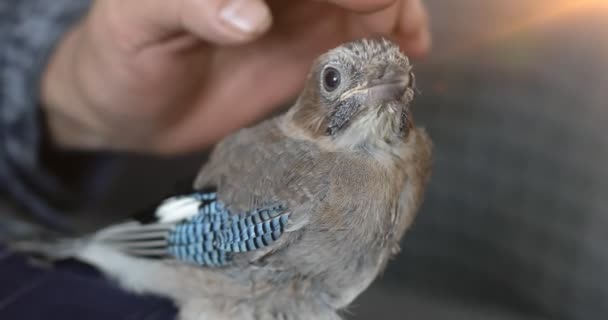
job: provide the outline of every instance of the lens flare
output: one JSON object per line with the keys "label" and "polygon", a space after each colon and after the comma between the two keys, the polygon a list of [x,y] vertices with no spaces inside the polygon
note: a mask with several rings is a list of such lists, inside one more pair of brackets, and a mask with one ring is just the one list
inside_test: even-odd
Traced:
{"label": "lens flare", "polygon": [[[438,54],[438,60],[453,60],[456,56],[465,55],[480,48],[491,46],[497,43],[503,42],[509,38],[520,33],[527,33],[536,31],[545,27],[550,27],[559,23],[563,23],[572,18],[578,18],[586,16],[593,17],[605,17],[606,27],[608,30],[608,0],[544,0],[536,2],[531,1],[523,5],[519,2],[512,2],[513,6],[517,6],[520,11],[513,15],[514,17],[508,19],[490,26],[483,30],[477,30],[470,32],[468,38],[462,38],[456,43],[451,43],[446,49],[444,54]],[[504,5],[506,9],[510,6]]]}
{"label": "lens flare", "polygon": [[550,4],[532,12],[522,13],[521,19],[494,31],[486,36],[489,40],[501,38],[523,30],[539,27],[546,24],[552,23],[564,18],[589,12],[591,11],[597,13],[597,10],[608,10],[608,0],[553,0]]}

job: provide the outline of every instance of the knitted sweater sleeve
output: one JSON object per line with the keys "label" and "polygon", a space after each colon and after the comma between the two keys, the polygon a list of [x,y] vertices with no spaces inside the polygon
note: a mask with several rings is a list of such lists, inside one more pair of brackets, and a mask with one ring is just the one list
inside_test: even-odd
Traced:
{"label": "knitted sweater sleeve", "polygon": [[53,205],[53,199],[57,199],[62,190],[61,183],[45,166],[41,155],[45,138],[44,114],[39,105],[39,88],[41,76],[50,55],[65,32],[76,23],[87,10],[91,0],[9,0],[0,2],[0,194],[17,204],[45,224],[59,227],[63,224]]}

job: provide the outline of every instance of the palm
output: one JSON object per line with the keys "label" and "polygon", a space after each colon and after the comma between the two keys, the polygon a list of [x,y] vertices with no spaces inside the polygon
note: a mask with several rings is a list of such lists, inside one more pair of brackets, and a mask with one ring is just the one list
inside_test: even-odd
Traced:
{"label": "palm", "polygon": [[[196,42],[192,36],[184,35],[160,42],[137,52],[136,59],[131,54],[123,57],[128,69],[132,71],[119,80],[107,84],[109,94],[103,92],[99,99],[104,100],[104,95],[118,97],[119,100],[105,101],[103,108],[114,117],[113,123],[119,123],[121,131],[130,131],[135,140],[140,139],[142,148],[162,152],[181,152],[210,145],[225,135],[262,117],[297,93],[314,58],[328,49],[352,38],[367,34],[359,17],[355,18],[354,14],[329,4],[309,1],[290,2],[276,1],[270,3],[273,9],[274,21],[272,29],[261,38],[249,44],[236,47],[216,47]],[[388,33],[394,29],[397,18],[393,13],[392,18],[369,19],[375,31]],[[107,33],[106,37],[116,36]]]}

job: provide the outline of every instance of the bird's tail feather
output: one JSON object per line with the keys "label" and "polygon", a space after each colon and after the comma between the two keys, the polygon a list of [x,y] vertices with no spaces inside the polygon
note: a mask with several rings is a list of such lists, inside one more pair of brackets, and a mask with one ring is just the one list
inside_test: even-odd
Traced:
{"label": "bird's tail feather", "polygon": [[171,229],[174,228],[174,224],[169,223],[143,224],[133,221],[108,227],[95,233],[92,238],[94,242],[106,245],[115,249],[134,256],[145,256],[149,257],[156,256],[164,256],[167,254],[168,236]]}
{"label": "bird's tail feather", "polygon": [[8,250],[11,251],[21,253],[32,257],[50,261],[53,262],[69,259],[75,257],[81,248],[90,240],[86,238],[54,238],[52,239],[40,239],[18,240],[8,243]]}
{"label": "bird's tail feather", "polygon": [[89,235],[76,237],[67,237],[56,234],[40,234],[33,238],[15,239],[9,242],[7,246],[10,251],[21,253],[33,257],[53,261],[60,261],[76,257],[78,253],[85,246],[92,243],[106,243],[117,248],[122,247],[122,244],[132,244],[133,240],[148,236],[153,237],[166,233],[166,227],[157,225],[142,228],[141,224],[137,222],[127,222],[109,226]]}

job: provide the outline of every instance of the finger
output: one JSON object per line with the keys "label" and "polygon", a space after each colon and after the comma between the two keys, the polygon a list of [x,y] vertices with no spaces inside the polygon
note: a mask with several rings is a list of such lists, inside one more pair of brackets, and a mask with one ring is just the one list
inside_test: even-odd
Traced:
{"label": "finger", "polygon": [[358,21],[365,32],[369,34],[379,34],[384,35],[392,33],[395,29],[398,23],[399,15],[399,3],[396,2],[390,6],[378,11],[368,14],[358,15]]}
{"label": "finger", "polygon": [[360,13],[369,13],[381,10],[386,8],[392,5],[399,0],[325,0],[328,2],[336,5],[345,9],[354,11]]}
{"label": "finger", "polygon": [[410,56],[417,57],[421,57],[427,54],[430,49],[432,42],[429,26],[428,15],[425,7],[421,0],[406,0],[401,3],[400,15],[396,32],[396,35],[405,50]]}
{"label": "finger", "polygon": [[417,32],[406,35],[401,35],[395,36],[395,41],[399,43],[404,52],[411,58],[421,58],[427,55],[430,50],[432,42],[431,36],[429,30],[424,27]]}
{"label": "finger", "polygon": [[349,27],[351,31],[351,36],[355,38],[364,36],[375,35],[381,35],[389,38],[399,43],[405,53],[412,57],[420,57],[425,55],[429,50],[431,42],[426,11],[419,0],[401,0],[385,8],[371,13],[363,14],[354,13],[349,16]]}
{"label": "finger", "polygon": [[400,2],[399,16],[398,21],[398,26],[396,32],[402,35],[409,35],[417,33],[422,29],[428,28],[428,18],[426,10],[421,0],[404,0]]}
{"label": "finger", "polygon": [[269,8],[263,0],[176,0],[172,1],[160,0],[130,1],[118,1],[116,7],[125,6],[114,11],[120,12],[126,23],[134,24],[142,43],[147,43],[162,40],[179,32],[187,32],[202,40],[217,44],[238,44],[253,40],[268,30],[272,23],[272,16]]}
{"label": "finger", "polygon": [[[182,0],[184,3],[181,14],[182,23],[186,28],[200,37],[216,43],[241,43],[255,38],[268,30],[272,23],[272,16],[270,10],[267,5],[263,0]],[[204,12],[204,16],[200,15]]]}

